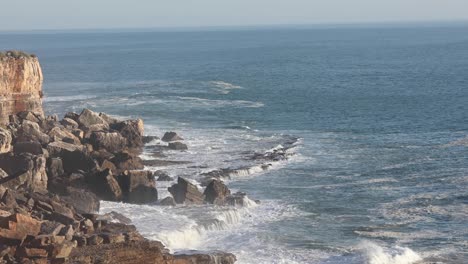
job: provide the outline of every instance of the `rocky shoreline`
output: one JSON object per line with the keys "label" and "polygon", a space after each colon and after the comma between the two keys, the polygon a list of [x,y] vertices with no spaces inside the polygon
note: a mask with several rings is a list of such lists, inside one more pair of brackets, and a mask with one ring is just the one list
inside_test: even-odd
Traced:
{"label": "rocky shoreline", "polygon": [[[159,200],[155,181],[168,179],[164,173],[145,170],[145,163],[139,156],[145,144],[155,137],[145,137],[143,120],[118,120],[106,114],[85,109],[80,113],[67,113],[62,120],[55,116],[44,116],[42,108],[42,74],[36,57],[19,52],[1,53],[0,69],[9,69],[0,72],[3,81],[0,85],[1,120],[0,125],[0,263],[171,263],[176,264],[215,263],[228,264],[236,262],[236,258],[233,254],[221,252],[191,252],[183,254],[171,254],[162,243],[145,239],[130,222],[128,218],[115,212],[98,215],[100,200],[142,204],[174,205],[179,204],[202,204],[207,203],[225,206],[242,204],[245,194],[239,193],[232,194],[220,179],[211,179],[203,192],[187,180],[181,177],[168,189],[172,196]],[[168,132],[161,139],[168,143],[162,147],[178,151],[187,149],[182,138],[173,132]],[[28,98],[25,105],[21,98]],[[28,71],[28,67],[37,70]]]}

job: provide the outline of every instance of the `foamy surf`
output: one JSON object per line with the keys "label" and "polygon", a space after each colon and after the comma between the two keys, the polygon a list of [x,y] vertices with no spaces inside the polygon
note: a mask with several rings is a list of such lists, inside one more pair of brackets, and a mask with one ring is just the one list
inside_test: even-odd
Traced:
{"label": "foamy surf", "polygon": [[405,247],[396,246],[392,248],[384,248],[374,243],[366,241],[358,245],[358,249],[363,253],[368,264],[412,264],[422,260],[422,258],[415,252],[409,248]]}

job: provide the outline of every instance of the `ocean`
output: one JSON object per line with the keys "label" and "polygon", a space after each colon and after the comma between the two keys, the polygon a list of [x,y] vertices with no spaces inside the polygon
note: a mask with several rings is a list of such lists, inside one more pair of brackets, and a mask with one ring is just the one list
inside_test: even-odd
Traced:
{"label": "ocean", "polygon": [[[202,173],[220,169],[233,169],[226,182],[231,190],[245,192],[250,200],[245,207],[131,205],[102,201],[102,212],[115,210],[129,217],[146,238],[161,240],[172,252],[223,250],[234,253],[240,264],[305,263],[367,263],[372,264],[449,263],[468,263],[468,24],[414,25],[315,26],[303,27],[177,30],[137,30],[46,32],[0,32],[0,49],[16,49],[34,53],[39,57],[44,73],[44,105],[47,113],[63,116],[66,111],[80,111],[84,107],[125,118],[144,118],[146,135],[161,136],[167,131],[177,131],[189,146],[189,151],[166,151],[162,159],[182,162],[162,167],[147,167],[152,170],[163,170],[173,177],[183,176],[198,184]],[[268,161],[268,169],[264,171],[262,161],[250,158],[256,153],[270,153],[287,145],[288,160]],[[170,195],[166,188],[173,183],[157,182],[160,198]],[[142,155],[144,159],[152,159],[154,147],[149,144]]]}

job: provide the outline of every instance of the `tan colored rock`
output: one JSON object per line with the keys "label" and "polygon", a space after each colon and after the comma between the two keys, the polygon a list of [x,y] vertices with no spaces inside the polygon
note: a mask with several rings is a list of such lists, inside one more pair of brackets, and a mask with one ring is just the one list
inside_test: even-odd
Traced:
{"label": "tan colored rock", "polygon": [[19,52],[8,52],[6,53],[0,53],[0,124],[5,124],[9,122],[9,116],[24,111],[31,111],[43,116],[42,101],[42,89],[43,77],[40,65],[37,57]]}
{"label": "tan colored rock", "polygon": [[10,151],[11,149],[12,137],[11,133],[7,130],[1,127],[0,128],[0,153],[6,153]]}

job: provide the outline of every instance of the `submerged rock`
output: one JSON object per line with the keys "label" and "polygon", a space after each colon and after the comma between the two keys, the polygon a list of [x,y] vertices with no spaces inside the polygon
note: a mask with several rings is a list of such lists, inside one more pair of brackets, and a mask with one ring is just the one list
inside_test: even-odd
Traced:
{"label": "submerged rock", "polygon": [[204,193],[205,197],[205,201],[210,204],[223,205],[225,202],[226,197],[230,195],[231,193],[227,186],[221,181],[217,180],[212,180],[208,185],[205,190]]}
{"label": "submerged rock", "polygon": [[168,144],[168,148],[174,150],[187,150],[188,148],[186,144],[179,142],[172,142]]}

